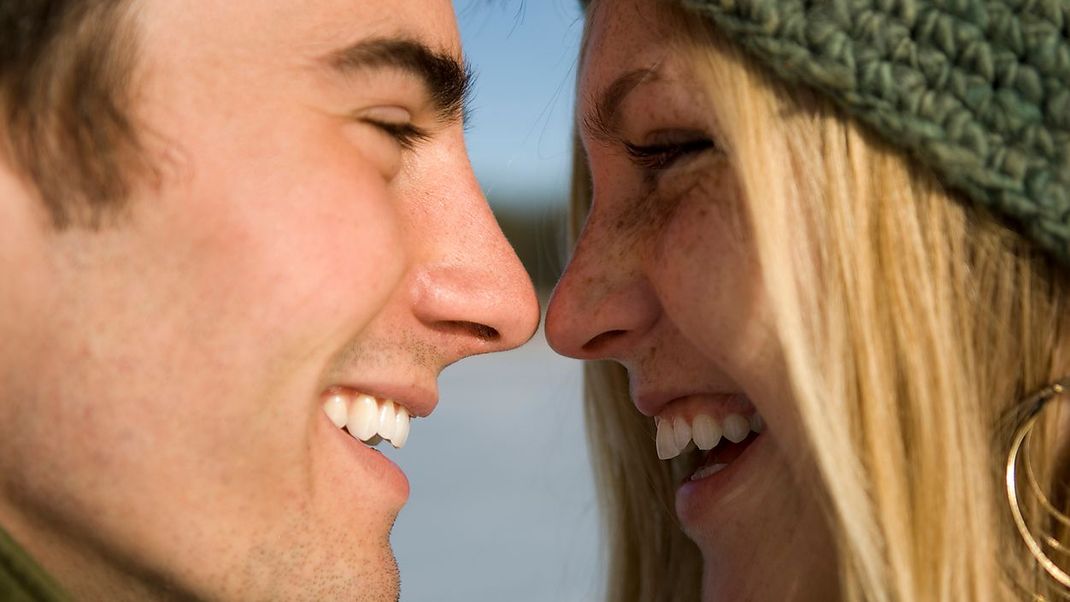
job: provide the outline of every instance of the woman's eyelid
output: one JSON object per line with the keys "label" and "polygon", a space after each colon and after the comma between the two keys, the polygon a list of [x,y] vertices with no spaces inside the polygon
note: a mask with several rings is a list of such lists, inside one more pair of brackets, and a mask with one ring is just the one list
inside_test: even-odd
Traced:
{"label": "woman's eyelid", "polygon": [[635,148],[666,148],[678,146],[686,146],[704,143],[714,145],[712,135],[704,130],[695,128],[659,128],[650,131],[638,137],[635,142],[626,145]]}
{"label": "woman's eyelid", "polygon": [[635,144],[623,141],[623,147],[632,163],[646,171],[660,172],[671,167],[678,160],[711,150],[718,150],[717,144],[707,134],[699,132],[675,130],[662,130],[642,137],[644,144]]}

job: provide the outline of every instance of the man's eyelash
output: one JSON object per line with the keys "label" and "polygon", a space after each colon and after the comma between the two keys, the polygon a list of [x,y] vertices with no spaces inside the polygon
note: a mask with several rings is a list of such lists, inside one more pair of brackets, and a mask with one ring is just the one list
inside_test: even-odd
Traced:
{"label": "man's eyelash", "polygon": [[408,151],[412,150],[419,144],[431,138],[430,132],[411,123],[392,123],[368,120],[368,122],[396,140],[403,150]]}
{"label": "man's eyelash", "polygon": [[704,151],[714,147],[713,142],[707,139],[696,139],[689,141],[678,143],[647,145],[643,146],[626,143],[625,148],[630,158],[637,166],[652,171],[660,171],[666,169],[678,160],[688,155]]}

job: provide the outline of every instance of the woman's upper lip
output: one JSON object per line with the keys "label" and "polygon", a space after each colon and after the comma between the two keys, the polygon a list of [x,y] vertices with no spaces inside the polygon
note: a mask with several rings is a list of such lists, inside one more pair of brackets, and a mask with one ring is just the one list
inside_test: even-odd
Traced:
{"label": "woman's upper lip", "polygon": [[335,386],[350,389],[356,392],[370,395],[380,399],[389,399],[406,409],[412,417],[428,417],[437,406],[438,400],[437,386],[423,387],[415,385],[401,385],[383,382],[353,380],[355,381],[339,382]]}
{"label": "woman's upper lip", "polygon": [[649,417],[654,417],[660,414],[669,404],[691,400],[728,401],[738,399],[743,394],[736,392],[708,391],[696,390],[665,391],[648,390],[640,390],[632,394],[635,405],[640,412]]}

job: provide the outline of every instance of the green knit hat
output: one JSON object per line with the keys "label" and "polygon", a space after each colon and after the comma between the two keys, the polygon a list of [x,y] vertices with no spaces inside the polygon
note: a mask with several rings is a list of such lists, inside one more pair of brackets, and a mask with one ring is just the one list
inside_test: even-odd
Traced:
{"label": "green knit hat", "polygon": [[720,31],[788,82],[805,84],[823,93],[855,117],[929,167],[943,183],[1004,218],[1064,264],[1070,267],[1070,0],[681,0],[685,6],[711,19]]}

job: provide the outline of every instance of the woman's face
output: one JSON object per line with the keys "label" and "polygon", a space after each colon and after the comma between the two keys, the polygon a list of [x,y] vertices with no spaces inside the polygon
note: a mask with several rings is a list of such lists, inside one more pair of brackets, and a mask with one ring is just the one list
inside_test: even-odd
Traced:
{"label": "woman's face", "polygon": [[657,0],[616,0],[595,5],[589,14],[589,41],[582,59],[578,120],[593,179],[593,204],[575,252],[548,308],[547,331],[551,345],[560,353],[582,359],[613,359],[627,368],[632,398],[638,410],[658,422],[658,436],[646,452],[660,457],[685,456],[696,469],[676,490],[676,511],[688,536],[697,543],[703,554],[705,600],[828,600],[836,598],[837,579],[829,533],[808,483],[816,477],[801,459],[808,455],[792,433],[791,397],[778,350],[765,290],[751,243],[740,185],[713,114],[718,94],[705,88],[680,46],[678,23]]}

